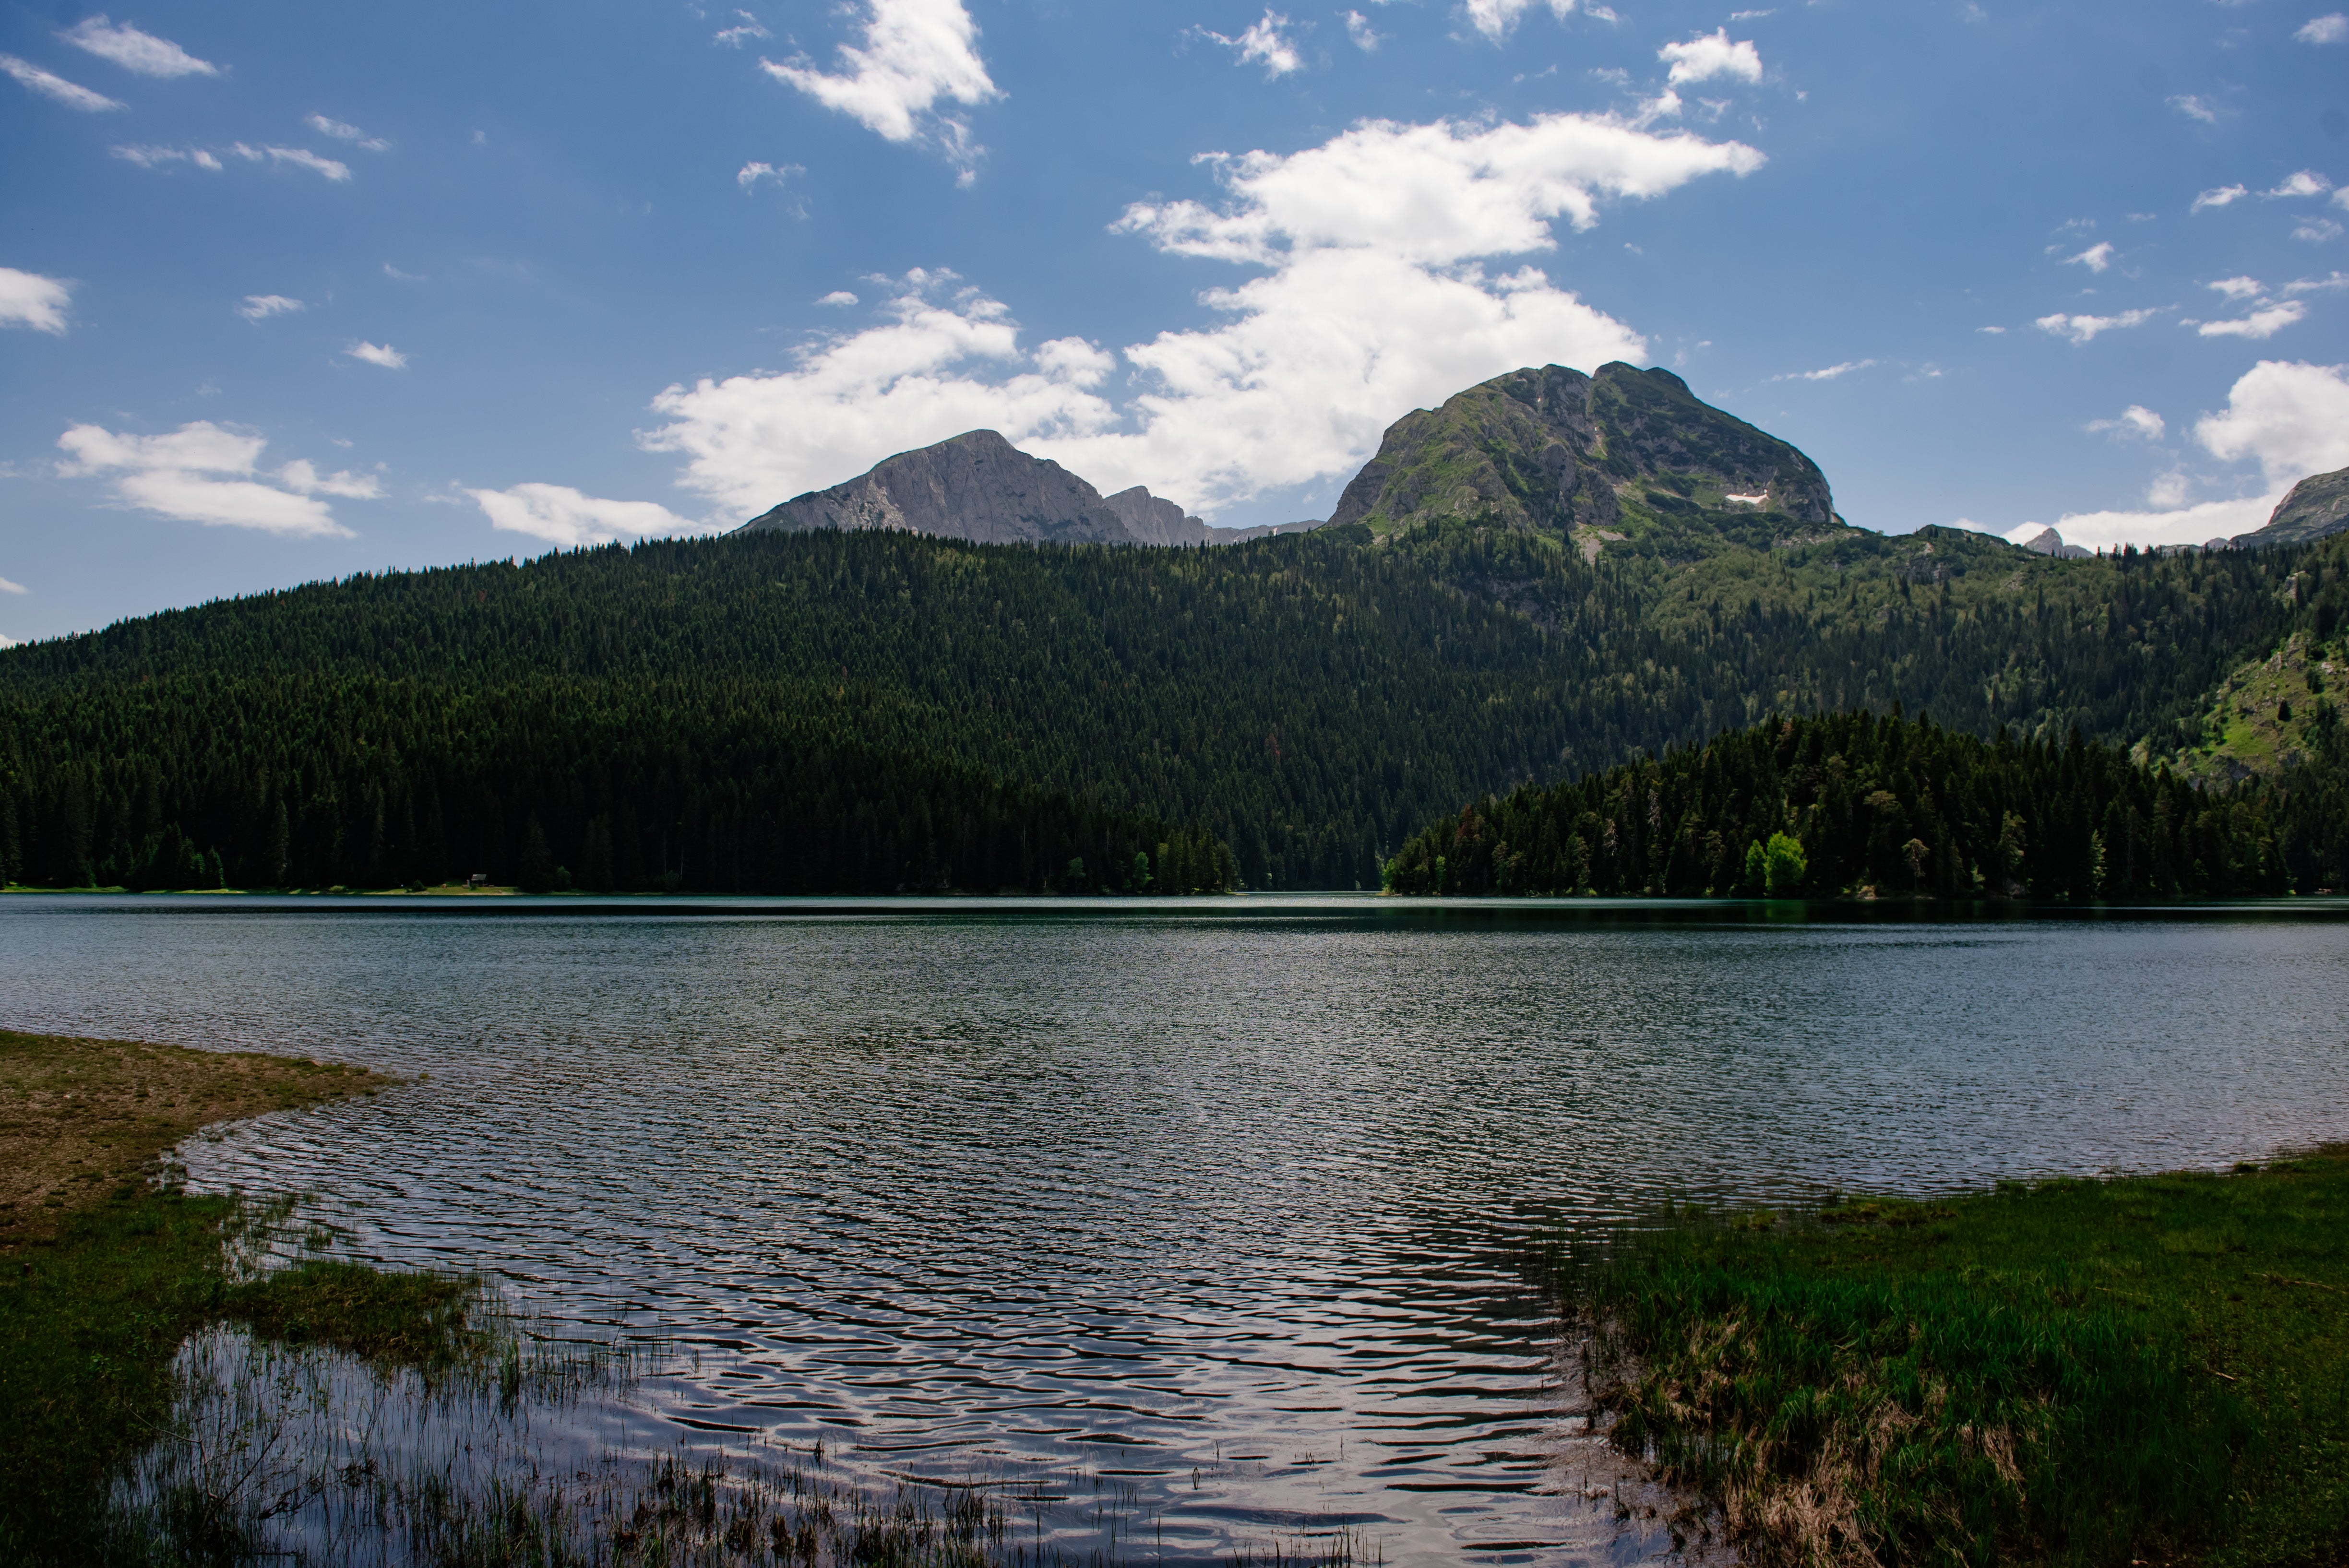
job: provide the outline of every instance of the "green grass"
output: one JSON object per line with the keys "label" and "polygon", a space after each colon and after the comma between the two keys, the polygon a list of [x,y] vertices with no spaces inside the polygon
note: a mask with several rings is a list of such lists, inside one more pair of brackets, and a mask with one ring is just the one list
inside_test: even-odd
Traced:
{"label": "green grass", "polygon": [[17,1564],[99,1562],[109,1554],[108,1485],[125,1461],[166,1429],[174,1396],[171,1358],[189,1335],[212,1323],[245,1323],[262,1338],[330,1345],[382,1363],[434,1367],[486,1353],[490,1339],[472,1316],[483,1295],[477,1281],[315,1262],[243,1284],[232,1276],[232,1247],[274,1216],[233,1200],[188,1196],[133,1183],[67,1221],[54,1236],[0,1257],[0,1561]]}
{"label": "green grass", "polygon": [[1745,1561],[1755,1563],[2337,1564],[2349,1552],[2349,1153],[2329,1150],[2223,1176],[2189,1174],[2013,1187],[1930,1204],[1868,1202],[1795,1219],[1679,1217],[1562,1274],[1591,1333],[1586,1366],[1593,1404],[1615,1415],[1614,1439],[1718,1506]]}

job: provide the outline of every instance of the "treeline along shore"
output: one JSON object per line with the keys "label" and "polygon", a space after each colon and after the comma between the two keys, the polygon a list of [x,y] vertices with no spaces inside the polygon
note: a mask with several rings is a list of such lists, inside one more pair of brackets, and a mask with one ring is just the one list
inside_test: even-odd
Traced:
{"label": "treeline along shore", "polygon": [[[2109,822],[2119,748],[2164,757],[2209,744],[2228,674],[2293,637],[2315,648],[2349,620],[2349,535],[2257,551],[2059,561],[1951,529],[1891,538],[1838,526],[1812,542],[1664,532],[1586,553],[1551,535],[1440,516],[1379,536],[1359,523],[1212,549],[979,544],[895,532],[753,534],[352,578],[174,611],[0,652],[0,876],[35,886],[392,888],[480,873],[502,885],[710,893],[1377,888],[1400,848],[1509,786],[1567,779],[1604,794],[1626,783],[1605,770],[1695,749],[1775,714],[1930,712],[1951,738],[2013,732],[2018,759],[2085,739],[2097,793],[2074,835],[2036,781],[1981,824],[1933,778],[1931,808],[1894,772],[1855,796],[1801,774],[1838,752],[1777,764],[1793,807],[1835,817],[1806,841],[1806,889],[1983,889],[2240,891],[2340,880],[2339,855],[2292,826],[2304,787],[2227,796],[2226,822],[2260,818],[2275,848],[2180,849],[2183,812],[2207,838],[2215,799],[2140,785]],[[1740,785],[1733,808],[1707,794],[1692,847],[1680,843],[1683,815],[1585,801],[1543,849],[1539,824],[1500,830],[1511,854],[1483,869],[1440,851],[1450,892],[1742,888],[1747,837],[1800,836]],[[2311,690],[2275,735],[2299,754],[2332,699]],[[1433,860],[1411,849],[1403,887],[1432,892]],[[1998,849],[2010,811],[2024,822],[2022,859]],[[1859,803],[1890,792],[1908,828]],[[2106,882],[2081,857],[2103,835]]]}
{"label": "treeline along shore", "polygon": [[1404,894],[2026,897],[2074,901],[2275,894],[2349,886],[2349,806],[2342,724],[2329,704],[2310,731],[2313,754],[2277,781],[2254,779],[2229,790],[2207,789],[2073,734],[2062,743],[2022,739],[2004,730],[1991,741],[1892,712],[1776,719],[1705,743],[1559,784],[1475,801],[1414,836],[1388,864],[1386,887]]}

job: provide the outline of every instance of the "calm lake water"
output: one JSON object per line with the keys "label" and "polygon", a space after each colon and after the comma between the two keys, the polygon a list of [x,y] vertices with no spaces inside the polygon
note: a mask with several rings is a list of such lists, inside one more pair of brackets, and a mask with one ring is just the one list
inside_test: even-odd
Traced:
{"label": "calm lake water", "polygon": [[[810,1445],[872,1480],[1046,1470],[1133,1489],[1172,1559],[1347,1521],[1388,1563],[1628,1560],[1656,1544],[1600,1531],[1558,1403],[1557,1326],[1523,1287],[1516,1261],[1527,1236],[1609,1226],[1670,1197],[1766,1202],[1859,1189],[1919,1192],[2051,1173],[2217,1165],[2349,1134],[2349,911],[2318,901],[2217,911],[1942,921],[1772,906],[1411,903],[1331,896],[1133,903],[704,903],[691,913],[547,903],[0,899],[0,1026],[361,1060],[430,1079],[365,1103],[263,1119],[185,1151],[198,1185],[313,1190],[366,1256],[494,1271],[532,1307],[608,1332],[668,1334],[698,1358],[653,1385],[628,1445],[699,1438]],[[1081,1551],[1086,1527],[1073,1513],[1036,1523]]]}

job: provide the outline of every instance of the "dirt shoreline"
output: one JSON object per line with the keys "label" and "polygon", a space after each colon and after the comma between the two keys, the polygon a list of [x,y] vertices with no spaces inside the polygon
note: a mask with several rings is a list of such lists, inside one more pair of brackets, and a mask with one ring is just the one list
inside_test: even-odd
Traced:
{"label": "dirt shoreline", "polygon": [[284,1109],[373,1094],[407,1080],[359,1067],[251,1052],[220,1052],[172,1046],[0,1031],[0,1253],[54,1237],[61,1222],[121,1189],[179,1141],[208,1126]]}

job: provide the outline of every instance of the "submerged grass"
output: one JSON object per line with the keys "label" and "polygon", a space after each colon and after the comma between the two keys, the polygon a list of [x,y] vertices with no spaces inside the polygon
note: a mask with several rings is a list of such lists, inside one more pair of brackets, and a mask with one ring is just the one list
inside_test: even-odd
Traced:
{"label": "submerged grass", "polygon": [[2336,1149],[2231,1172],[2013,1186],[1943,1202],[1845,1203],[1790,1220],[1680,1214],[1598,1256],[1566,1260],[1561,1277],[1586,1327],[1585,1376],[1593,1404],[1614,1416],[1614,1441],[1719,1505],[1743,1558],[1758,1564],[2337,1563],[2349,1554],[2349,1150]]}
{"label": "submerged grass", "polygon": [[286,1209],[186,1194],[156,1182],[156,1158],[187,1134],[225,1119],[374,1092],[397,1081],[370,1071],[302,1059],[0,1031],[0,1561],[28,1563],[96,1562],[109,1551],[109,1485],[131,1457],[167,1429],[179,1389],[173,1359],[190,1336],[212,1324],[244,1323],[264,1337],[329,1344],[382,1362],[430,1367],[492,1354],[497,1337],[475,1319],[485,1299],[478,1281],[316,1262],[262,1276],[250,1264]]}

